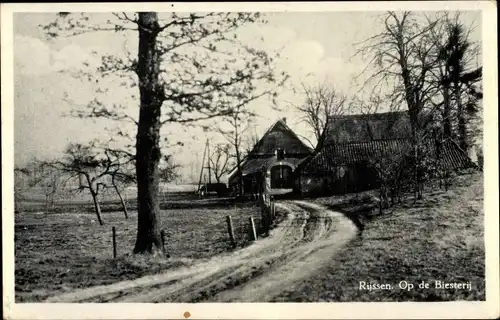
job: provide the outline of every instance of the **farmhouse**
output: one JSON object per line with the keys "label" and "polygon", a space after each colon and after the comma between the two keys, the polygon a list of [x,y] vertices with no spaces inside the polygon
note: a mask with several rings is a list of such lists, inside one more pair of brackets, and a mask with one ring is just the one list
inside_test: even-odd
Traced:
{"label": "farmhouse", "polygon": [[[300,163],[312,154],[312,149],[305,145],[293,131],[286,125],[286,117],[279,120],[271,126],[241,163],[241,175],[237,167],[232,171],[228,179],[229,186],[235,194],[244,195],[260,193],[265,184],[267,192],[271,194],[282,194],[292,192],[295,186],[296,170]],[[243,183],[239,183],[242,176]]]}
{"label": "farmhouse", "polygon": [[[377,175],[372,166],[374,162],[384,158],[406,157],[412,154],[413,146],[410,139],[410,123],[406,112],[390,112],[383,113],[360,115],[348,115],[331,118],[324,146],[321,151],[301,164],[299,179],[300,189],[303,194],[334,193],[339,194],[368,190],[377,187]],[[453,170],[469,166],[472,164],[466,153],[460,149],[454,141],[448,140],[439,142],[431,138],[427,138],[423,143],[429,155],[438,161],[439,166],[445,170]]]}
{"label": "farmhouse", "polygon": [[[229,177],[229,185],[235,194],[243,195],[258,194],[264,192],[276,195],[296,192],[304,195],[339,194],[369,190],[378,187],[378,176],[373,164],[384,159],[392,160],[408,158],[412,154],[413,148],[409,118],[407,112],[387,112],[385,113],[345,115],[330,118],[323,147],[319,152],[315,153],[301,141],[298,137],[287,125],[285,119],[278,120],[264,135],[241,163],[242,175],[235,167]],[[424,139],[422,144],[426,149],[426,155],[435,160],[440,169],[449,171],[473,165],[467,154],[453,140],[437,141],[433,137]],[[240,176],[244,181],[240,184]]]}

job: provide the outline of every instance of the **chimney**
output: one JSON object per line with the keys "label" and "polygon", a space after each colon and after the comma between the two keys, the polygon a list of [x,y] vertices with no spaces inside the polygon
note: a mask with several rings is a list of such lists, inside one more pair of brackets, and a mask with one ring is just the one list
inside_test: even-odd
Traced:
{"label": "chimney", "polygon": [[278,148],[277,150],[276,148],[276,152],[275,150],[277,160],[283,160],[285,157],[285,150],[280,148]]}
{"label": "chimney", "polygon": [[286,125],[287,121],[286,122],[287,118],[285,117],[282,118],[283,123],[285,123]]}

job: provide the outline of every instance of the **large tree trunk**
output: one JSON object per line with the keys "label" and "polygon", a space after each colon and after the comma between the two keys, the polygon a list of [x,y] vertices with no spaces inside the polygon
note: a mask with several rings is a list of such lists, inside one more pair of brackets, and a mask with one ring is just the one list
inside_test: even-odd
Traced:
{"label": "large tree trunk", "polygon": [[162,91],[159,79],[159,58],[157,50],[157,35],[160,29],[156,13],[148,12],[139,13],[139,33],[138,64],[137,73],[139,78],[140,100],[140,107],[138,129],[136,145],[136,169],[138,196],[138,225],[136,242],[133,253],[162,253],[162,244],[159,226],[159,163],[161,156],[159,143],[161,106],[162,102]]}
{"label": "large tree trunk", "polygon": [[401,68],[401,76],[403,81],[405,93],[404,96],[407,104],[410,121],[411,131],[411,137],[413,145],[413,150],[414,162],[413,167],[414,199],[416,202],[419,192],[419,185],[418,168],[419,156],[418,152],[419,138],[419,126],[418,119],[420,111],[420,101],[417,100],[417,96],[416,87],[410,76],[410,70],[407,63],[406,51],[404,49],[405,47],[403,43],[402,30],[399,30],[400,36],[398,39],[398,47],[400,54],[400,59],[399,63]]}
{"label": "large tree trunk", "polygon": [[[419,191],[419,174],[418,176],[419,160],[420,162],[418,149],[419,145],[419,129],[418,122],[419,110],[417,102],[415,100],[415,95],[412,88],[411,83],[407,80],[405,80],[405,90],[406,102],[407,102],[411,128],[411,136],[413,147],[413,153],[414,161],[413,165],[414,201],[416,201],[418,197]],[[405,74],[405,72],[402,73]]]}
{"label": "large tree trunk", "polygon": [[328,125],[328,121],[320,134],[317,135],[317,143],[315,148],[314,149],[314,154],[316,154],[320,152],[323,149],[326,138],[326,131],[329,124]]}

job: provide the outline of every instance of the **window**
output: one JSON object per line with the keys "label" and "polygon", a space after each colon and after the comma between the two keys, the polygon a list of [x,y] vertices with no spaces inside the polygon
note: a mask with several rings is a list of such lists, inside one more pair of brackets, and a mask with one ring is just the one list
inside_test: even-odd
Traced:
{"label": "window", "polygon": [[288,189],[293,188],[293,174],[291,167],[286,165],[278,165],[271,168],[271,188],[276,189]]}

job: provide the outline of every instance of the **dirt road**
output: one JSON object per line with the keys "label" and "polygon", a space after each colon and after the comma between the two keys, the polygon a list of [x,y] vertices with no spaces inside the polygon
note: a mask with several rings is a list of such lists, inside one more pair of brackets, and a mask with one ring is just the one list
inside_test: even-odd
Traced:
{"label": "dirt road", "polygon": [[293,290],[294,286],[313,274],[321,267],[331,262],[333,257],[340,248],[356,235],[356,228],[352,222],[339,213],[333,212],[321,206],[303,201],[285,201],[275,204],[288,213],[284,221],[272,231],[269,237],[257,241],[250,246],[232,253],[219,256],[193,266],[170,271],[165,273],[117,283],[111,285],[88,288],[49,298],[46,302],[199,302],[203,301],[236,302],[268,302],[276,295],[285,290]]}

